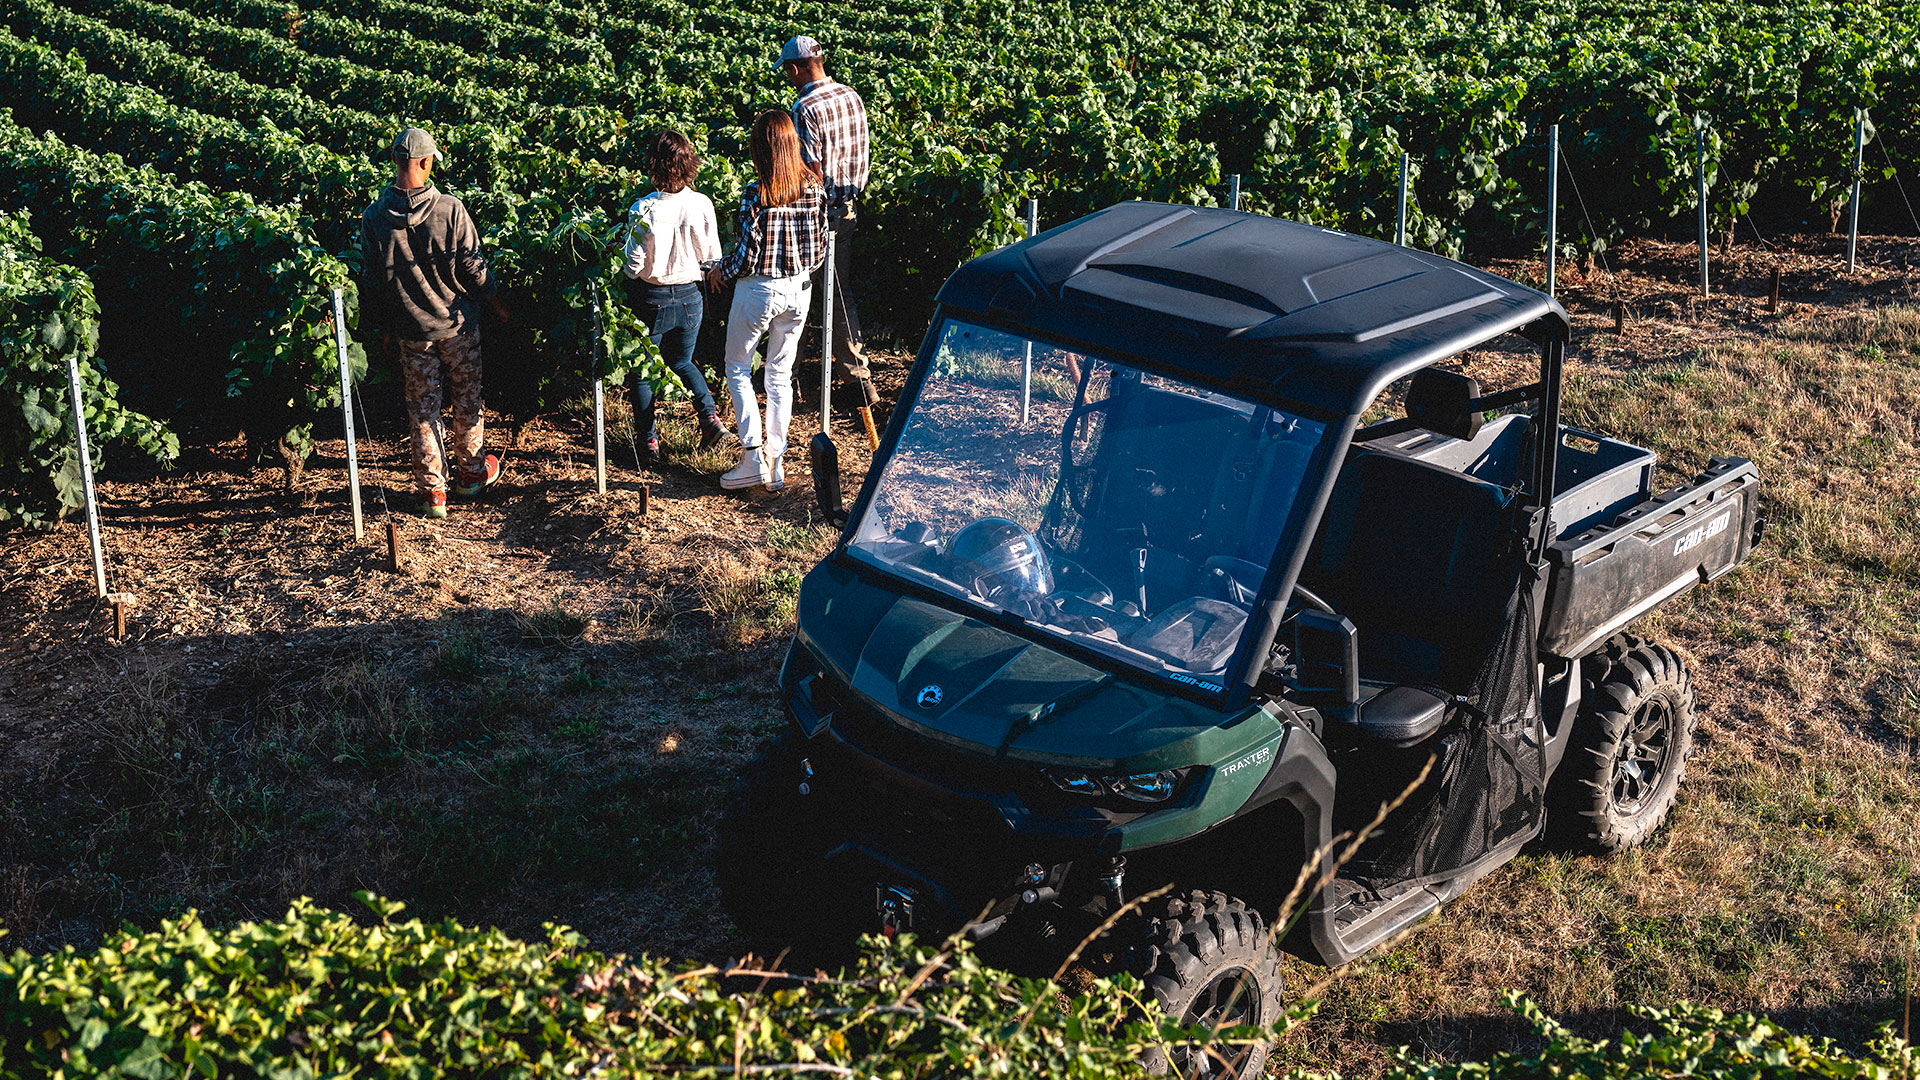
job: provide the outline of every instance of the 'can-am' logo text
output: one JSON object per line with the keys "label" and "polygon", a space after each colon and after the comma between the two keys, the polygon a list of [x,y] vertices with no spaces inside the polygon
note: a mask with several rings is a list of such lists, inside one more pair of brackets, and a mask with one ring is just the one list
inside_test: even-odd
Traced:
{"label": "'can-am' logo text", "polygon": [[1675,556],[1681,555],[1709,539],[1725,531],[1730,523],[1731,511],[1729,510],[1708,523],[1694,528],[1680,538],[1676,543],[1674,551]]}

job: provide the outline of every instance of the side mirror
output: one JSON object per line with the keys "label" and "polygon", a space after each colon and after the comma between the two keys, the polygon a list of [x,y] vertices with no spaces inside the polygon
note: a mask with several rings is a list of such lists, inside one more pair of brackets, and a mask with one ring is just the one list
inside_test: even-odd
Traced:
{"label": "side mirror", "polygon": [[1303,693],[1332,695],[1341,706],[1351,706],[1359,700],[1357,628],[1346,617],[1311,609],[1298,611],[1291,621],[1294,629],[1294,651],[1297,689]]}
{"label": "side mirror", "polygon": [[1406,396],[1407,417],[1419,427],[1457,439],[1470,440],[1478,434],[1482,421],[1478,400],[1481,396],[1478,381],[1464,374],[1426,367],[1415,374]]}

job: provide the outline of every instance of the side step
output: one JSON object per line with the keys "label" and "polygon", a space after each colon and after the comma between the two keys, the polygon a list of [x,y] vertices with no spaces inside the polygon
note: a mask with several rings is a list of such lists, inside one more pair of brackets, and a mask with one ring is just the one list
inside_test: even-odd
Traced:
{"label": "side step", "polygon": [[1358,958],[1408,926],[1436,910],[1449,898],[1459,892],[1449,884],[1390,888],[1381,893],[1353,879],[1337,878],[1327,888],[1328,911],[1342,949],[1351,957]]}

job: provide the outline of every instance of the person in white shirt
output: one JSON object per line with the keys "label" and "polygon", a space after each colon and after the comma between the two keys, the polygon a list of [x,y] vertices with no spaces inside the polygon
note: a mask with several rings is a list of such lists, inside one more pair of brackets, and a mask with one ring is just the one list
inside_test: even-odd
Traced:
{"label": "person in white shirt", "polygon": [[[701,161],[690,142],[677,131],[665,131],[656,136],[648,155],[648,172],[655,189],[635,202],[629,212],[624,267],[628,300],[648,328],[668,367],[690,391],[697,414],[701,449],[712,449],[728,437],[728,430],[718,422],[715,399],[693,356],[705,309],[700,283],[704,267],[718,262],[722,255],[711,198],[692,188]],[[660,440],[655,420],[655,389],[650,379],[636,378],[634,388],[635,427],[644,437],[648,464],[659,462]]]}

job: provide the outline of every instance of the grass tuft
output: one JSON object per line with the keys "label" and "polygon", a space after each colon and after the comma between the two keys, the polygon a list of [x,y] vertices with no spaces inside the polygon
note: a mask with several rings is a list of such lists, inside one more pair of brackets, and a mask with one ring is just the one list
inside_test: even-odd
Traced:
{"label": "grass tuft", "polygon": [[515,624],[524,640],[540,645],[570,645],[578,643],[595,621],[586,615],[569,610],[556,598],[546,606],[530,613],[515,615]]}
{"label": "grass tuft", "polygon": [[444,674],[458,678],[473,679],[486,674],[489,669],[488,643],[485,631],[479,628],[462,628],[446,620],[438,637],[438,661],[440,669]]}

